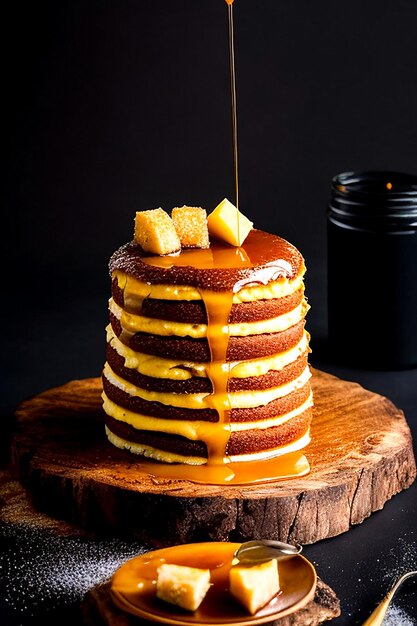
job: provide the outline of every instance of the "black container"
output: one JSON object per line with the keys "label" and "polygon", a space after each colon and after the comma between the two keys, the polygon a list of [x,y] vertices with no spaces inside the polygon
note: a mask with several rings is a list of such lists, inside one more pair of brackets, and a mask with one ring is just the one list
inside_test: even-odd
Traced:
{"label": "black container", "polygon": [[417,366],[417,176],[401,173],[381,171],[348,172],[337,175],[332,181],[332,191],[328,214],[328,331],[330,350],[338,362],[365,367],[394,369]]}

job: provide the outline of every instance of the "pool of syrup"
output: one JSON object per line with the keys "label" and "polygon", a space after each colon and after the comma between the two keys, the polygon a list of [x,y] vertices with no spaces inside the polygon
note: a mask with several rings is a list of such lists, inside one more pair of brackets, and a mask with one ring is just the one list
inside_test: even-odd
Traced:
{"label": "pool of syrup", "polygon": [[253,484],[302,477],[309,473],[310,467],[306,456],[301,452],[294,452],[274,458],[260,461],[220,463],[211,463],[204,465],[169,464],[146,461],[140,462],[136,467],[137,471],[153,476],[181,480],[185,480],[197,483],[211,485],[238,485]]}

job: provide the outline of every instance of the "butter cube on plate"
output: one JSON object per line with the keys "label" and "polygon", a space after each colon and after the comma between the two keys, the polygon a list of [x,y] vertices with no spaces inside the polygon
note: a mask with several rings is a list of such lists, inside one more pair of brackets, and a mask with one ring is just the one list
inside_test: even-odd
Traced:
{"label": "butter cube on plate", "polygon": [[253,223],[234,206],[230,201],[225,198],[212,212],[208,217],[208,228],[210,235],[233,246],[240,247],[253,227]]}
{"label": "butter cube on plate", "polygon": [[279,592],[279,578],[277,561],[274,559],[263,563],[255,565],[246,565],[238,564],[231,567],[229,577],[229,588],[232,595],[253,615],[270,601]]}
{"label": "butter cube on plate", "polygon": [[182,608],[190,611],[194,611],[199,607],[205,596],[210,586],[210,570],[172,564],[164,563],[157,569],[157,597],[169,603],[174,604]]}

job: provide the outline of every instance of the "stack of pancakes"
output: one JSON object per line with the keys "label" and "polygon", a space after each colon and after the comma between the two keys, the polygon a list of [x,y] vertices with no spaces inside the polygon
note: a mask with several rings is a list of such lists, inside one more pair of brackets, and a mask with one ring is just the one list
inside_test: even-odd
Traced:
{"label": "stack of pancakes", "polygon": [[107,358],[103,373],[103,394],[107,436],[113,444],[147,458],[168,463],[203,464],[221,460],[236,462],[267,459],[302,449],[308,444],[313,402],[310,385],[308,334],[304,328],[307,305],[304,296],[304,261],[298,250],[286,241],[274,235],[253,229],[240,249],[214,242],[208,250],[183,250],[178,254],[161,257],[149,255],[134,241],[123,246],[111,257],[112,297],[109,303],[110,323],[108,327]]}

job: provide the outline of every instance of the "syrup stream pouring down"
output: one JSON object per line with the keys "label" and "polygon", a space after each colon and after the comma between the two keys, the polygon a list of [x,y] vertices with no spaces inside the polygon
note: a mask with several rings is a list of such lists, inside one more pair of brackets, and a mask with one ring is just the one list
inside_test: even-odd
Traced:
{"label": "syrup stream pouring down", "polygon": [[[236,94],[235,54],[234,51],[234,30],[233,7],[233,0],[226,0],[228,11],[229,52],[230,68],[230,81],[231,93],[232,115],[233,141],[234,174],[235,176],[235,205],[238,210],[239,208],[239,196],[238,173],[238,158],[237,135],[237,117]],[[239,236],[239,220],[237,224]]]}
{"label": "syrup stream pouring down", "polygon": [[[202,434],[208,448],[208,464],[212,466],[220,466],[226,462],[226,450],[231,431],[230,420],[231,403],[227,389],[230,376],[230,366],[227,362],[227,351],[229,340],[229,331],[228,318],[232,306],[233,292],[222,294],[220,301],[218,293],[207,290],[200,290],[208,316],[207,337],[211,354],[211,360],[207,373],[213,384],[213,394],[207,399],[217,411],[221,429],[212,430]],[[234,42],[233,0],[226,0],[228,12],[228,28],[232,116],[234,169],[235,179],[236,208],[239,209],[238,172],[237,125],[236,98],[236,88]],[[237,224],[238,239],[240,239],[239,226],[239,218]]]}

